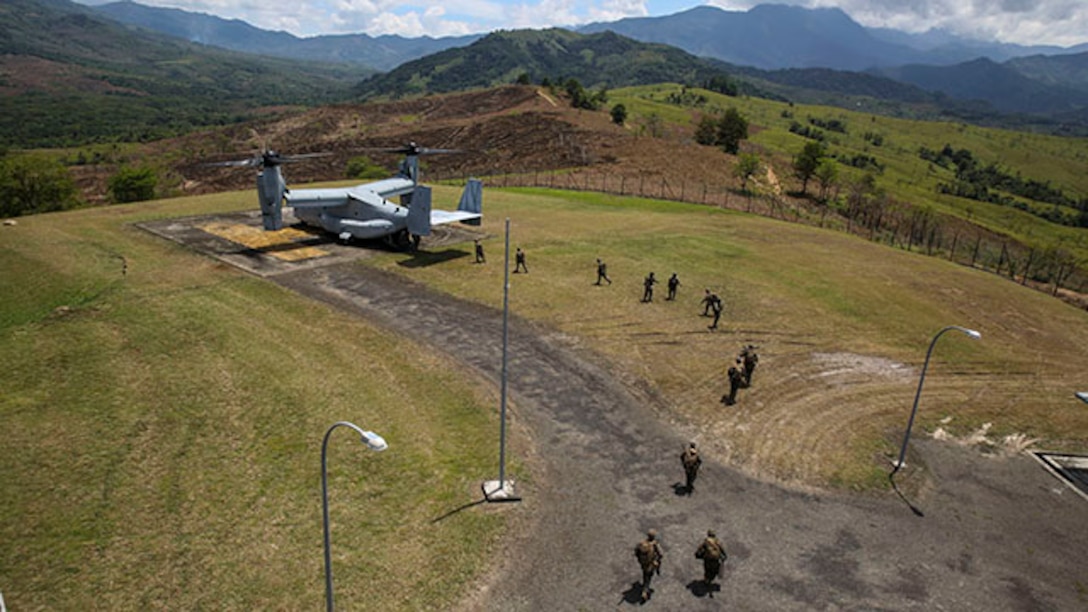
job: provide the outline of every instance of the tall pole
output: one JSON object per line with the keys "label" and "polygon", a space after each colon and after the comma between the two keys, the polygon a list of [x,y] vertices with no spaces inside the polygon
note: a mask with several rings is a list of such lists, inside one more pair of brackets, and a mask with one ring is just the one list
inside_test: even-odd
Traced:
{"label": "tall pole", "polygon": [[945,332],[952,330],[956,330],[964,333],[974,339],[981,339],[981,334],[977,331],[958,326],[949,326],[940,330],[933,338],[928,349],[914,400],[913,407],[908,422],[898,459],[890,476],[894,476],[904,464],[904,459],[911,432],[912,427],[918,408],[920,396],[926,373],[932,352],[937,341]]}
{"label": "tall pole", "polygon": [[502,347],[501,389],[500,410],[500,430],[499,491],[505,490],[505,452],[506,420],[508,364],[508,329],[509,295],[510,284],[509,280],[510,232],[510,220],[506,217],[505,225],[504,289],[503,312]]}
{"label": "tall pole", "polygon": [[327,431],[324,437],[321,456],[322,466],[322,487],[323,509],[324,543],[324,555],[326,586],[326,604],[327,612],[334,612],[333,579],[332,570],[328,496],[327,491],[327,447],[330,436],[334,429],[341,426],[350,427],[360,434],[362,440],[371,450],[380,451],[387,449],[386,441],[380,436],[372,432],[364,430],[350,422],[341,421],[332,425]]}

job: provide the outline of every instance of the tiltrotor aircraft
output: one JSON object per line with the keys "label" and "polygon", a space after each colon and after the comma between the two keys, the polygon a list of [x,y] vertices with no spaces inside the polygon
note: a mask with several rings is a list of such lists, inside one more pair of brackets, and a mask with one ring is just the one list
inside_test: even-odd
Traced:
{"label": "tiltrotor aircraft", "polygon": [[[290,206],[300,221],[308,225],[322,228],[346,243],[353,239],[369,240],[383,238],[393,247],[404,249],[417,247],[420,237],[430,235],[431,226],[459,222],[478,226],[482,218],[482,182],[472,178],[466,183],[457,211],[431,210],[431,188],[419,184],[419,156],[424,154],[457,152],[445,149],[429,149],[410,143],[402,147],[383,151],[406,155],[397,174],[391,178],[344,188],[288,189],[280,168],[282,164],[318,157],[325,154],[284,155],[268,149],[258,157],[240,161],[224,162],[214,165],[258,167],[257,187],[264,230],[278,230],[283,228],[282,206]],[[399,204],[389,200],[400,195]]]}

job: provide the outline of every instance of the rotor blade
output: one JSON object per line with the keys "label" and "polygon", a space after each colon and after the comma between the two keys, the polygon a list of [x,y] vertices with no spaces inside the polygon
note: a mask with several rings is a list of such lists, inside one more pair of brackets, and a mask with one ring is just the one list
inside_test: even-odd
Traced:
{"label": "rotor blade", "polygon": [[413,143],[409,143],[399,147],[369,147],[361,149],[374,151],[407,155],[441,154],[450,153],[461,153],[460,149],[445,149],[421,147]]}
{"label": "rotor blade", "polygon": [[209,162],[201,164],[202,166],[219,167],[251,167],[259,165],[261,162],[261,158],[251,158],[244,160],[235,160],[219,162]]}
{"label": "rotor blade", "polygon": [[283,162],[296,162],[316,158],[330,156],[334,154],[330,152],[319,152],[315,153],[302,154],[288,155],[278,155],[278,161]]}

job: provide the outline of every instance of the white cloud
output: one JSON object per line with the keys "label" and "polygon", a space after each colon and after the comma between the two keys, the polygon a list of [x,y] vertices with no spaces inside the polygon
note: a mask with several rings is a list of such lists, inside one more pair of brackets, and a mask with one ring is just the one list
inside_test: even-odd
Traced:
{"label": "white cloud", "polygon": [[645,2],[638,0],[604,0],[599,7],[591,5],[587,12],[588,21],[595,22],[599,22],[614,21],[630,17],[644,17],[649,15]]}
{"label": "white cloud", "polygon": [[[225,18],[238,18],[263,29],[284,30],[300,36],[337,33],[398,34],[406,36],[445,36],[487,32],[497,29],[540,28],[577,25],[595,21],[611,21],[629,17],[672,14],[703,3],[734,11],[743,11],[762,3],[781,3],[809,7],[839,7],[864,26],[890,27],[914,33],[940,27],[964,36],[1030,44],[1057,44],[1066,46],[1088,42],[1088,0],[589,0],[296,0],[292,2],[269,2],[265,0],[135,0],[144,4],[206,13]],[[102,0],[79,0],[85,3],[98,3]]]}
{"label": "white cloud", "polygon": [[[773,0],[773,2],[815,8],[839,7],[862,25],[873,27],[887,27],[912,32],[921,32],[933,28],[941,28],[963,36],[984,39],[992,39],[1029,45],[1040,44],[1054,44],[1066,46],[1088,42],[1088,3],[1083,0]],[[746,10],[758,4],[767,3],[763,0],[709,0],[708,4],[728,10]]]}

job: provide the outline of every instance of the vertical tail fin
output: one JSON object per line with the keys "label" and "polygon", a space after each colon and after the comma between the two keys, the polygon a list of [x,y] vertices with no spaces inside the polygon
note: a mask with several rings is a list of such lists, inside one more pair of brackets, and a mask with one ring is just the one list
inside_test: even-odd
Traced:
{"label": "vertical tail fin", "polygon": [[[479,179],[472,178],[467,182],[458,207],[459,211],[482,214],[482,183]],[[481,219],[478,218],[469,220],[464,222],[464,224],[477,226],[481,225]]]}
{"label": "vertical tail fin", "polygon": [[414,191],[411,195],[411,202],[408,208],[407,221],[407,228],[409,233],[416,236],[428,236],[431,232],[431,188],[421,185],[416,187]]}
{"label": "vertical tail fin", "polygon": [[281,230],[283,225],[282,214],[282,205],[286,187],[283,177],[278,165],[265,167],[257,176],[257,186],[264,230]]}

